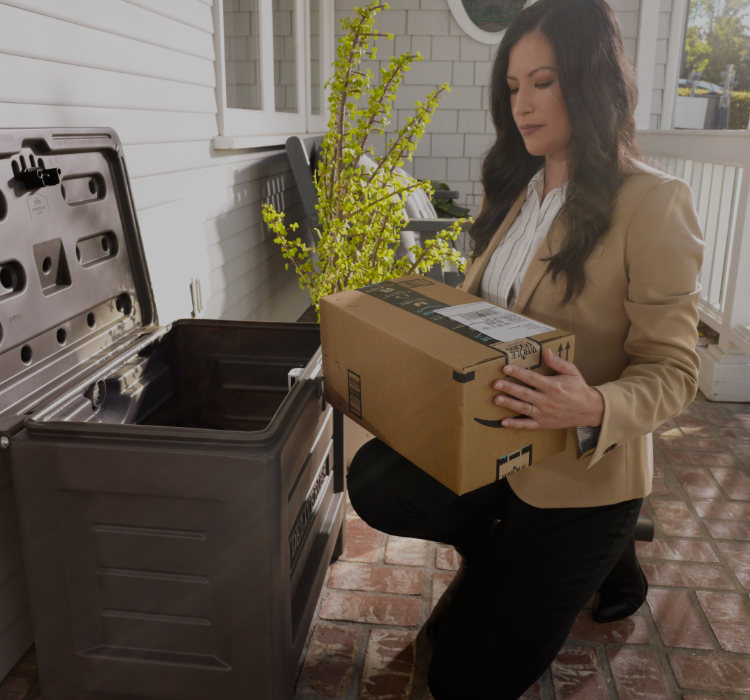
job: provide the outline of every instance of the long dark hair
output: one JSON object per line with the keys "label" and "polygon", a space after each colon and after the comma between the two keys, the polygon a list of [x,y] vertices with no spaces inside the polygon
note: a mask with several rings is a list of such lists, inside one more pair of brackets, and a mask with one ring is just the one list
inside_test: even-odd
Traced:
{"label": "long dark hair", "polygon": [[616,193],[631,170],[631,159],[639,159],[633,114],[637,93],[634,71],[624,51],[619,25],[614,12],[605,0],[539,0],[519,13],[510,24],[498,48],[490,79],[490,108],[497,136],[483,163],[482,178],[485,194],[484,205],[471,230],[474,257],[482,253],[514,202],[544,162],[544,157],[530,155],[512,116],[509,90],[506,79],[511,49],[525,35],[536,31],[547,38],[556,56],[560,86],[572,128],[572,134],[568,149],[568,186],[565,203],[560,213],[566,232],[561,249],[546,260],[553,280],[564,274],[566,285],[563,305],[581,295],[586,282],[584,265],[597,242],[609,227]]}

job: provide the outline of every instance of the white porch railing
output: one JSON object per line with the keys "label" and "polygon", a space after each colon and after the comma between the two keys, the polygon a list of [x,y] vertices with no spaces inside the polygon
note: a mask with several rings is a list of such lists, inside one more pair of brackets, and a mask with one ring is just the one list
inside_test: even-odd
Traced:
{"label": "white porch railing", "polygon": [[699,131],[674,130],[639,132],[639,140],[645,159],[650,165],[667,171],[687,181],[693,191],[697,210],[706,245],[703,268],[700,277],[702,289],[699,311],[701,319],[720,334],[719,347],[725,353],[737,353],[738,349],[750,357],[750,131]]}

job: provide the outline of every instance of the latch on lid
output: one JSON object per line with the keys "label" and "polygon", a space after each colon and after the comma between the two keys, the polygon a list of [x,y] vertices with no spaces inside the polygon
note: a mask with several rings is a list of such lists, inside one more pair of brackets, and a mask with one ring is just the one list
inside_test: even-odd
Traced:
{"label": "latch on lid", "polygon": [[23,183],[28,190],[57,185],[60,184],[61,169],[57,168],[45,168],[41,157],[36,161],[33,154],[29,156],[30,162],[27,168],[25,156],[19,156],[20,165],[12,160],[14,179],[19,182]]}
{"label": "latch on lid", "polygon": [[15,179],[23,183],[28,190],[37,189],[43,187],[52,186],[60,184],[60,178],[61,170],[57,168],[52,168],[46,169],[38,167],[28,167],[19,172],[15,173]]}

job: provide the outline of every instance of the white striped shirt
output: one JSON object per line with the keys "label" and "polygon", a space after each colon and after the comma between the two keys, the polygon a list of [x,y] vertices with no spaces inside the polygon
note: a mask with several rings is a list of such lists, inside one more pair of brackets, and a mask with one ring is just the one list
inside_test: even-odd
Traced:
{"label": "white striped shirt", "polygon": [[[503,239],[493,253],[483,275],[481,285],[481,297],[494,304],[513,310],[522,282],[531,262],[535,258],[540,247],[545,241],[549,231],[564,203],[565,187],[552,190],[542,199],[544,192],[544,167],[529,182],[526,199],[520,211]],[[576,430],[582,454],[596,447],[600,432],[598,427],[581,427]]]}
{"label": "white striped shirt", "polygon": [[526,199],[520,211],[503,239],[493,253],[483,275],[480,295],[487,301],[512,310],[519,293],[522,281],[539,248],[545,241],[548,233],[564,202],[563,188],[552,189],[543,200],[545,171],[543,167],[529,182]]}

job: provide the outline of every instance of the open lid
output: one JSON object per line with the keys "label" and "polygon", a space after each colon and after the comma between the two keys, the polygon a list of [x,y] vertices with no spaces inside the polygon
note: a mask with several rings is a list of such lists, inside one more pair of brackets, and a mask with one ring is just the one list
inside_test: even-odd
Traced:
{"label": "open lid", "polygon": [[156,311],[120,140],[112,129],[47,128],[43,129],[0,129],[0,434],[11,435],[21,426],[23,418],[41,401],[157,326]]}

